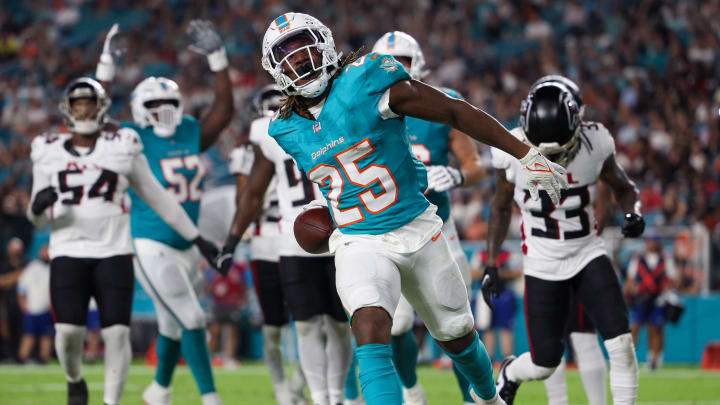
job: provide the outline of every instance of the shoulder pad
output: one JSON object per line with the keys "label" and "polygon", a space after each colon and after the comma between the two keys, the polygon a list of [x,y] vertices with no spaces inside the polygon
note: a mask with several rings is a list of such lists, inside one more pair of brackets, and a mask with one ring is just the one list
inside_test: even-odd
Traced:
{"label": "shoulder pad", "polygon": [[228,166],[230,173],[236,175],[238,174],[249,175],[254,159],[253,146],[249,144],[233,148],[233,149],[230,153]]}
{"label": "shoulder pad", "polygon": [[45,155],[53,148],[61,145],[72,135],[64,133],[45,133],[35,137],[31,144],[31,161],[36,162],[42,160]]}
{"label": "shoulder pad", "polygon": [[113,142],[118,142],[120,148],[128,154],[133,155],[137,155],[143,152],[143,144],[139,135],[134,129],[128,127],[124,127],[113,133],[107,133],[102,136],[106,136],[106,140]]}
{"label": "shoulder pad", "polygon": [[596,122],[581,122],[581,132],[580,130],[581,141],[588,144],[588,148],[592,151],[597,149],[605,159],[606,158],[615,152],[615,145],[614,140],[610,132],[602,123]]}
{"label": "shoulder pad", "polygon": [[366,91],[367,94],[382,93],[398,81],[407,80],[412,79],[401,63],[391,56],[372,52],[361,57],[343,68],[343,75],[347,75],[345,80],[357,81],[357,83],[351,83],[352,87],[359,86]]}
{"label": "shoulder pad", "polygon": [[271,117],[262,117],[252,121],[250,129],[249,138],[251,143],[257,144],[264,138],[268,136],[269,128],[271,121]]}

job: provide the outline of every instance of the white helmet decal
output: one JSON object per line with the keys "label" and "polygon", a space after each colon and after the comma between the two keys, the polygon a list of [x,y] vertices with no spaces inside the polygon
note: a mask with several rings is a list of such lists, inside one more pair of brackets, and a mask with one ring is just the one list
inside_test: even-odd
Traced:
{"label": "white helmet decal", "polygon": [[[174,135],[176,128],[180,123],[182,119],[183,109],[182,97],[177,84],[172,80],[162,77],[148,77],[139,83],[133,91],[131,95],[131,110],[134,122],[142,128],[152,126],[154,132],[157,136],[165,138]],[[169,101],[158,106],[147,106],[154,101]]]}
{"label": "white helmet decal", "polygon": [[421,49],[418,43],[413,37],[406,33],[401,31],[391,31],[383,35],[374,45],[372,51],[377,53],[389,55],[397,57],[405,57],[410,58],[411,62],[409,73],[413,79],[420,80],[428,73],[425,69],[425,59]]}
{"label": "white helmet decal", "polygon": [[[309,15],[300,13],[285,13],[272,21],[265,33],[262,46],[262,66],[275,80],[281,91],[288,95],[297,95],[308,98],[318,97],[325,90],[332,75],[338,67],[341,55],[337,53],[331,31],[317,19]],[[286,51],[279,49],[290,39],[299,36],[305,36],[309,43],[296,49]],[[310,63],[296,68],[290,64],[290,57],[301,52],[308,52]],[[318,52],[322,57],[322,61],[318,67],[312,57],[312,51]],[[299,81],[319,73],[316,77],[301,85],[295,84]],[[285,71],[287,69],[291,70],[296,79],[292,79]]]}

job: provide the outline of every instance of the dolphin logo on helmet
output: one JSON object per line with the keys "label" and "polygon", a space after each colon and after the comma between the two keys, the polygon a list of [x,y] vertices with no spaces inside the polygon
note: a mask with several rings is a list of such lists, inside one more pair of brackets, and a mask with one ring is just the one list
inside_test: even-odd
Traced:
{"label": "dolphin logo on helmet", "polygon": [[165,138],[173,136],[177,127],[181,123],[183,112],[182,97],[177,83],[170,79],[163,77],[156,77],[152,76],[145,79],[138,84],[131,94],[131,110],[134,122],[142,128],[152,126],[155,135]]}
{"label": "dolphin logo on helmet", "polygon": [[420,46],[414,38],[405,32],[399,31],[392,31],[384,34],[374,45],[372,51],[381,54],[390,55],[396,57],[408,57],[411,61],[410,67],[408,72],[414,80],[421,80],[428,72],[425,68],[426,64],[425,59]]}

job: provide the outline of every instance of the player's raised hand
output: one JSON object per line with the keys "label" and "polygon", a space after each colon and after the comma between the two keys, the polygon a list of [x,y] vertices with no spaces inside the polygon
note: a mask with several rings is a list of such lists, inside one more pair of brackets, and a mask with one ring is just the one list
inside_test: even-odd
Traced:
{"label": "player's raised hand", "polygon": [[55,203],[58,199],[58,195],[55,190],[53,186],[49,186],[37,192],[34,199],[32,203],[31,209],[34,215],[39,215],[46,209]]}
{"label": "player's raised hand", "polygon": [[465,179],[461,171],[451,166],[428,166],[427,169],[428,189],[438,192],[443,192],[462,185],[464,183]]}
{"label": "player's raised hand", "polygon": [[622,233],[625,237],[635,238],[640,236],[644,232],[645,226],[645,222],[643,217],[635,213],[626,213],[624,216],[624,222],[621,229]]}
{"label": "player's raised hand", "polygon": [[520,160],[527,178],[527,184],[532,200],[539,200],[538,185],[541,185],[549,195],[553,204],[557,205],[559,203],[562,189],[568,189],[568,184],[566,178],[566,170],[561,166],[547,159],[535,149],[531,148],[527,154]]}
{"label": "player's raised hand", "polygon": [[112,81],[114,77],[116,69],[116,63],[126,51],[126,49],[120,45],[116,37],[119,32],[119,26],[116,22],[108,32],[105,38],[102,51],[96,70],[96,78],[101,81]]}
{"label": "player's raised hand", "polygon": [[485,272],[481,284],[481,289],[483,298],[485,302],[491,310],[494,310],[494,306],[492,302],[492,297],[496,298],[499,297],[498,282],[498,268],[495,266],[489,266],[485,268]]}
{"label": "player's raised hand", "polygon": [[216,31],[212,23],[206,20],[195,19],[190,22],[187,32],[193,42],[188,46],[191,51],[201,54],[207,57],[210,68],[214,73],[227,68],[228,62],[225,49],[221,37]]}

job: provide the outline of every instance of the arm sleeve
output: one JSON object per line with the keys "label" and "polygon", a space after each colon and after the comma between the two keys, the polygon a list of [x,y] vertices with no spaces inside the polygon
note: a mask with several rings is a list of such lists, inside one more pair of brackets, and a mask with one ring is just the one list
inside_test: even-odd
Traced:
{"label": "arm sleeve", "polygon": [[170,193],[161,186],[152,173],[146,158],[144,155],[140,154],[135,157],[132,171],[129,176],[130,183],[134,191],[169,225],[185,239],[189,241],[193,240],[199,235],[199,231],[185,212]]}
{"label": "arm sleeve", "polygon": [[240,146],[233,149],[230,154],[229,170],[232,175],[249,175],[254,159],[253,145],[243,145],[245,146]]}

